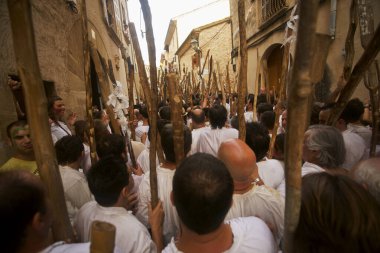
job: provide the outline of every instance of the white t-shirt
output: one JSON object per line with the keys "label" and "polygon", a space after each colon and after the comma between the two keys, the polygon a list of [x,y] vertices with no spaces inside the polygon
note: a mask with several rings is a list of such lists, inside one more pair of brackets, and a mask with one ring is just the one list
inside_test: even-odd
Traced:
{"label": "white t-shirt", "polygon": [[[64,241],[60,241],[53,244],[38,253],[90,253],[90,248],[91,244],[90,242],[86,243],[78,243],[66,244]],[[114,253],[120,253],[123,251],[120,251],[116,246],[114,249]]]}
{"label": "white t-shirt", "polygon": [[92,200],[91,193],[89,189],[87,181],[85,176],[83,173],[71,168],[68,166],[61,166],[60,164],[59,169],[63,185],[65,199],[69,217],[72,225],[76,215],[78,211],[83,205]]}
{"label": "white t-shirt", "polygon": [[60,121],[59,120],[57,125],[55,122],[52,123],[50,127],[51,129],[51,133],[53,141],[54,144],[63,137],[68,135],[72,135],[71,131],[70,130],[64,122]]}
{"label": "white t-shirt", "polygon": [[[157,165],[157,180],[158,196],[161,201],[163,206],[165,216],[163,226],[163,232],[165,244],[169,243],[171,238],[176,235],[179,228],[179,221],[177,212],[175,208],[171,203],[170,196],[172,189],[172,183],[175,170],[171,170]],[[136,216],[140,221],[148,227],[148,204],[151,200],[150,181],[150,174],[148,171],[144,176],[139,188],[139,197],[138,210]]]}
{"label": "white t-shirt", "polygon": [[284,200],[277,191],[267,186],[263,185],[261,186],[253,186],[253,188],[247,192],[242,194],[233,194],[233,203],[225,219],[225,220],[229,220],[234,218],[243,217],[255,216],[261,219],[273,228],[273,233],[276,240],[279,243],[283,235],[284,225],[284,212],[285,204]]}
{"label": "white t-shirt", "polygon": [[[224,252],[229,253],[273,253],[277,252],[277,248],[276,243],[271,232],[268,227],[263,221],[258,218],[254,217],[247,217],[243,218],[237,218],[226,222],[230,224],[233,235],[233,243],[230,249]],[[176,246],[173,238],[170,244],[161,252],[166,253],[181,253]]]}
{"label": "white t-shirt", "polygon": [[154,242],[152,241],[149,233],[145,226],[138,221],[135,216],[134,216],[123,207],[103,207],[99,205],[94,201],[91,201],[83,206],[78,212],[75,224],[76,231],[81,242],[88,242],[90,239],[91,225],[94,220],[104,221],[113,224],[116,228],[115,246],[125,252],[131,253],[134,252],[141,252],[148,253],[157,251]]}
{"label": "white t-shirt", "polygon": [[365,142],[367,150],[368,149],[369,149],[371,144],[372,130],[369,128],[361,125],[351,124],[351,123],[347,125],[347,129],[346,131],[352,132],[357,134],[361,137],[362,137]]}
{"label": "white t-shirt", "polygon": [[315,173],[317,173],[325,171],[324,169],[317,165],[312,163],[306,162],[302,165],[301,172],[302,177],[308,174]]}
{"label": "white t-shirt", "polygon": [[[136,161],[137,163],[142,169],[144,173],[148,173],[150,170],[150,158],[149,153],[150,151],[148,147],[141,152]],[[159,161],[157,155],[156,156],[156,165],[160,164],[159,163]]]}
{"label": "white t-shirt", "polygon": [[223,142],[229,139],[234,139],[238,138],[239,133],[237,129],[231,128],[227,128],[223,127],[222,129],[210,129],[206,130],[200,134],[198,144],[196,150],[198,152],[202,152],[210,154],[216,157],[217,157],[217,153],[222,142]]}
{"label": "white t-shirt", "polygon": [[365,159],[367,154],[366,149],[366,145],[364,139],[362,138],[357,134],[346,130],[346,131],[341,132],[344,140],[346,153],[344,162],[342,165],[342,167],[348,170],[351,170],[354,165],[363,159]]}
{"label": "white t-shirt", "polygon": [[192,142],[191,149],[188,155],[189,156],[196,153],[197,151],[197,147],[199,139],[200,134],[209,129],[208,127],[203,127],[201,128],[193,129],[191,133],[192,135]]}
{"label": "white t-shirt", "polygon": [[136,137],[141,143],[141,138],[144,133],[148,133],[149,129],[149,125],[144,125],[136,127],[135,131]]}

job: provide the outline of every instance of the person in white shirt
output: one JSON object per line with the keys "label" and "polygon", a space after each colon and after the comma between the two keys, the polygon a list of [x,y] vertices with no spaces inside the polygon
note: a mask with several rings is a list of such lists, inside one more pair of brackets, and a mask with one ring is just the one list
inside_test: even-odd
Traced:
{"label": "person in white shirt", "polygon": [[[176,236],[179,230],[178,216],[174,206],[171,205],[170,196],[172,189],[172,181],[176,167],[176,161],[174,147],[173,132],[173,128],[172,124],[166,124],[160,132],[161,138],[161,143],[165,156],[164,162],[157,167],[157,181],[158,197],[162,200],[165,216],[163,226],[163,232],[165,244],[169,243],[172,237]],[[142,223],[148,226],[148,205],[151,200],[150,173],[146,173],[139,187],[139,199],[138,208],[136,216]],[[191,134],[189,128],[184,125],[184,152],[185,156],[189,152],[191,145]]]}
{"label": "person in white shirt", "polygon": [[272,230],[277,242],[279,243],[283,235],[284,225],[284,200],[276,190],[264,185],[263,181],[259,177],[255,154],[253,152],[244,142],[239,139],[233,139],[223,142],[218,152],[218,158],[223,161],[230,173],[233,179],[234,185],[233,203],[226,217],[226,220],[239,217],[255,216],[261,218]]}
{"label": "person in white shirt", "polygon": [[285,196],[285,181],[284,170],[283,166],[281,162],[275,159],[268,159],[266,156],[269,149],[270,142],[269,131],[260,123],[255,122],[246,124],[246,142],[248,146],[252,149],[256,156],[259,174],[265,185],[282,192],[280,192],[282,196]]}
{"label": "person in white shirt", "polygon": [[136,138],[138,140],[144,143],[145,143],[145,140],[142,138],[144,134],[147,134],[149,130],[149,125],[148,112],[147,107],[143,106],[139,111],[142,119],[143,124],[139,126],[137,126],[135,130]]}
{"label": "person in white shirt", "polygon": [[200,134],[198,144],[195,152],[202,152],[210,154],[216,157],[220,144],[224,141],[230,139],[238,138],[239,133],[237,129],[231,128],[226,128],[225,126],[227,119],[227,112],[224,106],[220,105],[215,105],[209,109],[209,116],[211,127],[211,129],[205,131]]}
{"label": "person in white shirt", "polygon": [[84,153],[83,152],[84,150],[82,142],[78,136],[65,136],[57,141],[55,145],[55,150],[59,167],[59,171],[61,176],[66,204],[70,221],[73,224],[74,219],[79,209],[86,203],[92,200],[91,194],[88,185],[85,175],[81,172],[79,170],[83,157]]}
{"label": "person in white shirt", "polygon": [[[133,190],[133,179],[128,171],[124,161],[113,156],[106,156],[101,159],[92,167],[87,176],[90,190],[94,196],[96,201],[89,202],[80,209],[76,218],[75,227],[79,238],[81,242],[88,242],[90,238],[90,230],[92,222],[96,220],[103,221],[113,224],[116,228],[115,246],[124,251],[122,252],[147,252],[145,253],[160,251],[162,247],[162,232],[161,222],[151,222],[153,242],[149,233],[145,226],[138,221],[134,215],[127,211],[128,199],[129,192]],[[161,202],[154,210],[161,209],[160,215],[151,217],[154,219],[163,217],[162,207]]]}
{"label": "person in white shirt", "polygon": [[233,186],[233,181],[226,167],[220,160],[209,154],[202,153],[198,153],[186,158],[176,170],[173,180],[173,190],[171,196],[172,203],[176,207],[180,221],[181,233],[176,241],[175,237],[163,251],[164,253],[185,252],[205,252],[214,253],[218,252],[239,253],[259,253],[276,252],[276,244],[272,234],[266,224],[258,218],[254,217],[237,218],[224,223],[225,217],[229,210],[232,204]]}
{"label": "person in white shirt", "polygon": [[343,137],[339,130],[334,127],[330,126],[322,125],[311,125],[305,133],[304,137],[303,152],[302,156],[305,163],[303,164],[301,173],[303,177],[304,176],[311,173],[316,173],[321,172],[325,170],[334,169],[340,168],[344,161],[346,152]]}
{"label": "person in white shirt", "polygon": [[[52,140],[53,138],[54,143],[63,137],[67,135],[72,135],[72,134],[69,128],[63,121],[64,121],[65,109],[65,105],[61,97],[57,96],[54,96],[49,99],[48,104],[48,109],[49,121],[51,128]],[[76,119],[76,115],[74,114],[73,113],[68,122],[72,125],[73,125]]]}
{"label": "person in white shirt", "polygon": [[189,155],[193,154],[197,152],[197,147],[199,139],[200,134],[209,128],[206,127],[205,122],[205,114],[203,110],[199,107],[200,108],[196,108],[191,111],[192,123],[192,133],[191,131],[192,137],[192,144],[191,149],[189,153]]}

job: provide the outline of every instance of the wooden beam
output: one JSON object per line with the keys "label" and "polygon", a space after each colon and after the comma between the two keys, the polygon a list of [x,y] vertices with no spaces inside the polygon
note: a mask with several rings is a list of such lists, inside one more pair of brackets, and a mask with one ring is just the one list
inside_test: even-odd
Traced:
{"label": "wooden beam", "polygon": [[301,201],[301,174],[302,158],[303,138],[306,126],[308,125],[308,100],[312,90],[312,82],[310,74],[316,24],[319,0],[311,1],[300,1],[300,18],[298,24],[298,28],[294,64],[291,77],[290,90],[288,101],[288,122],[286,131],[285,152],[286,197],[285,212],[284,252],[289,253],[294,252],[293,243],[295,230],[298,225]]}
{"label": "wooden beam", "polygon": [[239,76],[238,93],[238,110],[239,132],[239,139],[245,141],[246,134],[246,130],[244,112],[244,108],[245,100],[247,93],[247,65],[248,61],[247,50],[246,31],[245,12],[245,0],[239,0],[238,3],[239,28],[240,40],[240,45],[239,52],[241,61],[240,62]]}
{"label": "wooden beam", "polygon": [[46,188],[48,197],[51,201],[53,217],[52,229],[54,241],[74,241],[73,231],[69,219],[67,209],[64,197],[63,186],[56,159],[51,134],[47,109],[47,101],[44,89],[38,61],[34,33],[30,0],[7,0],[11,24],[13,41],[17,66],[23,85],[23,92],[25,99],[29,125],[31,130],[33,147],[40,176]]}

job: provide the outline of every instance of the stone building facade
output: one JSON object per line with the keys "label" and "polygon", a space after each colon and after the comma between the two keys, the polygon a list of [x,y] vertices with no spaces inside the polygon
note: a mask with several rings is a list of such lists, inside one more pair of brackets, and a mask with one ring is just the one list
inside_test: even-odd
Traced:
{"label": "stone building facade", "polygon": [[[255,82],[258,62],[256,59],[259,54],[260,70],[260,74],[259,85],[263,90],[266,82],[268,88],[278,87],[281,73],[281,64],[283,52],[283,44],[285,40],[285,29],[291,13],[297,2],[294,0],[246,0],[245,5],[247,32],[248,60],[248,92],[253,94],[255,87]],[[351,1],[324,0],[326,1],[320,1],[316,32],[329,35],[331,39],[331,43],[328,54],[323,83],[317,93],[325,94],[318,99],[323,100],[336,86],[338,80],[342,73],[345,53],[345,43],[350,21],[350,9]],[[238,58],[239,36],[238,13],[238,1],[230,0],[230,9],[231,13],[233,41],[232,43],[234,48],[232,54],[236,58]],[[363,52],[360,41],[360,26],[358,25],[355,37],[355,49],[354,66]],[[371,10],[374,15],[375,30],[380,20],[380,1],[371,1],[372,6]],[[368,92],[362,82],[355,92],[354,97],[358,97],[364,100],[368,99]],[[291,47],[291,59],[293,58],[294,52],[294,42]]]}
{"label": "stone building facade", "polygon": [[[44,81],[48,81],[49,87],[46,88],[48,95],[54,93],[62,97],[66,105],[67,113],[74,112],[78,114],[79,119],[85,119],[85,89],[84,80],[81,17],[81,7],[82,1],[77,1],[77,7],[78,13],[69,8],[64,0],[32,0],[32,14],[39,66]],[[126,70],[121,50],[126,50],[125,55],[129,56],[130,64],[134,62],[132,50],[129,46],[127,31],[128,17],[127,2],[123,0],[86,0],[89,40],[97,50],[104,66],[107,66],[107,74],[122,83],[125,93],[127,93]],[[6,141],[5,127],[17,118],[11,92],[7,84],[7,74],[17,74],[17,69],[12,41],[11,29],[7,5],[7,1],[0,1],[0,40],[2,47],[0,51],[0,105],[0,164],[6,161],[10,154]],[[92,84],[94,105],[102,107],[107,101],[100,101],[100,91],[93,64],[91,64]],[[110,88],[113,83],[109,81]]]}

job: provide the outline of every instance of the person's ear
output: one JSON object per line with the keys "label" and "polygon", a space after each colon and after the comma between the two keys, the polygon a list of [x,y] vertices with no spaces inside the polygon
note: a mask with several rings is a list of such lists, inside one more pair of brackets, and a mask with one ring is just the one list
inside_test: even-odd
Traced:
{"label": "person's ear", "polygon": [[122,189],[121,194],[123,198],[127,198],[129,193],[128,186],[126,186]]}
{"label": "person's ear", "polygon": [[11,147],[13,147],[13,144],[11,139],[9,138],[7,138],[7,144]]}
{"label": "person's ear", "polygon": [[45,232],[46,228],[47,230],[49,226],[49,222],[47,219],[46,215],[45,215],[40,212],[36,212],[38,213],[35,213],[32,219],[31,225],[32,225],[33,230],[37,232],[37,233],[41,233]]}

